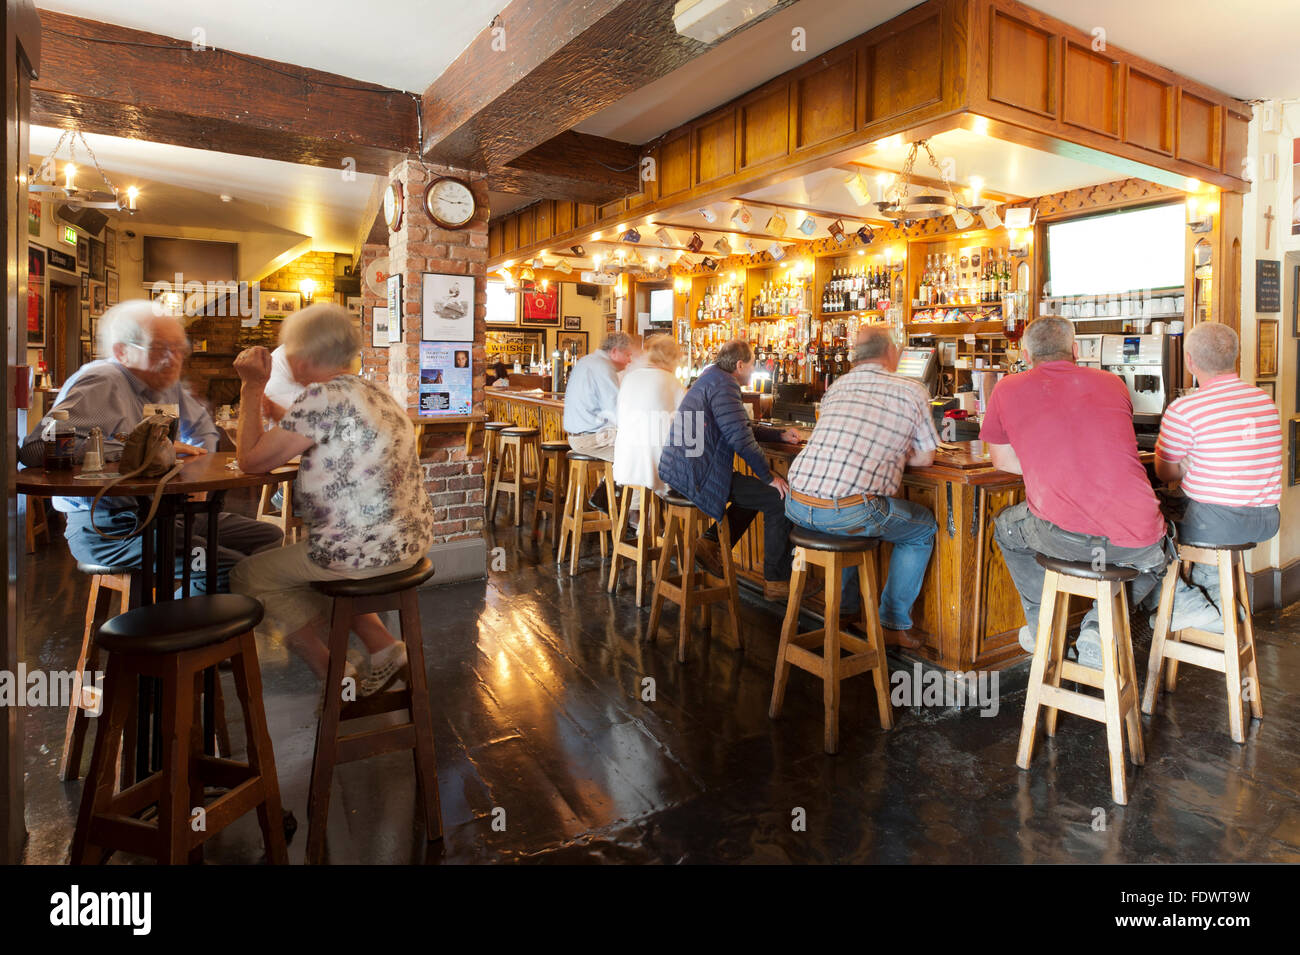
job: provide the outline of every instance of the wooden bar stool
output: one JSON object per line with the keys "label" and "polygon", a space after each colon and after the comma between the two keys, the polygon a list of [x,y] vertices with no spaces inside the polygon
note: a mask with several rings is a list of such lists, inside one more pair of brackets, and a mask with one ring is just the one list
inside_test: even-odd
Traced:
{"label": "wooden bar stool", "polygon": [[[249,811],[256,810],[269,862],[287,863],[281,804],[272,747],[262,703],[262,687],[253,629],[263,616],[262,604],[246,596],[222,594],[183,598],[138,608],[109,620],[99,630],[98,643],[109,655],[105,686],[104,723],[98,729],[71,850],[72,864],[101,861],[115,849],[146,855],[168,864],[202,861],[202,844]],[[157,717],[164,744],[161,770],[115,794],[115,766],[140,675],[162,680],[162,709]],[[233,664],[234,678],[247,732],[247,763],[204,754],[199,710],[203,672],[229,658]],[[157,818],[149,823],[138,818],[141,811],[157,804]],[[207,803],[204,786],[222,787],[225,791]],[[201,807],[205,824],[193,825]]]}
{"label": "wooden bar stool", "polygon": [[[1149,659],[1141,710],[1149,715],[1154,713],[1162,670],[1166,665],[1165,690],[1173,692],[1176,685],[1178,662],[1184,662],[1222,672],[1225,677],[1230,735],[1234,742],[1244,743],[1246,721],[1243,717],[1243,702],[1248,702],[1252,719],[1263,720],[1262,693],[1257,671],[1252,617],[1249,603],[1243,556],[1255,544],[1221,545],[1182,543],[1178,546],[1179,560],[1166,571]],[[1196,564],[1211,566],[1218,569],[1224,634],[1189,628],[1169,633],[1178,574]],[[1235,608],[1243,607],[1245,621],[1239,624]],[[1248,681],[1250,690],[1243,696],[1243,684]]]}
{"label": "wooden bar stool", "polygon": [[[838,749],[840,682],[865,671],[872,671],[882,729],[892,729],[894,724],[889,694],[889,676],[885,645],[879,617],[875,556],[880,545],[876,538],[839,536],[817,532],[795,525],[790,533],[790,543],[794,546],[793,571],[787,609],[781,633],[769,717],[779,717],[791,664],[820,677],[823,681],[825,753],[834,754]],[[858,566],[861,600],[868,637],[864,640],[840,630],[841,572],[849,566]],[[825,576],[824,628],[799,634],[798,621],[809,565],[821,567]],[[842,649],[847,649],[849,655],[841,656]]]}
{"label": "wooden bar stool", "polygon": [[[719,549],[725,576],[719,578],[695,567],[695,556],[699,539],[713,521],[689,500],[670,490],[665,496],[666,523],[662,547],[658,561],[647,639],[654,642],[664,601],[668,599],[680,606],[677,661],[686,662],[686,644],[691,622],[697,609],[719,602],[726,602],[739,649],[745,649],[739,622],[739,604],[736,578],[727,519],[718,522]],[[678,563],[678,573],[670,576],[668,568],[674,555]]]}
{"label": "wooden bar stool", "polygon": [[36,537],[44,535],[46,542],[50,542],[50,535],[44,499],[27,495],[25,524],[26,538],[26,553],[31,554],[36,553]]}
{"label": "wooden bar stool", "polygon": [[[94,636],[101,613],[101,603],[108,604],[104,609],[109,617],[127,613],[130,608],[132,583],[134,568],[88,564],[78,561],[78,571],[90,575],[90,590],[86,610],[83,637],[73,681],[73,692],[67,719],[63,751],[58,774],[65,782],[79,778],[83,746],[89,722],[87,712],[99,709],[95,700],[83,697],[82,675],[97,670],[99,653]],[[134,738],[133,728],[127,727],[128,738]]]}
{"label": "wooden bar stool", "polygon": [[610,515],[596,510],[587,509],[588,487],[594,488],[593,482],[605,482],[608,500],[613,503],[617,497],[612,475],[612,463],[601,458],[570,450],[567,455],[569,466],[567,487],[557,549],[557,562],[564,562],[567,547],[571,547],[569,576],[575,575],[583,536],[591,532],[598,535],[602,558],[609,555],[606,533],[612,533],[613,521]]}
{"label": "wooden bar stool", "polygon": [[540,442],[540,465],[532,528],[532,537],[540,542],[545,534],[539,534],[543,516],[548,518],[553,540],[558,541],[560,525],[564,515],[565,495],[567,476],[563,459],[570,448],[568,442],[563,440]]}
{"label": "wooden bar stool", "polygon": [[491,500],[493,485],[493,477],[498,451],[498,441],[499,433],[505,429],[514,426],[511,421],[487,421],[484,426],[484,455],[485,501]]}
{"label": "wooden bar stool", "polygon": [[[413,750],[417,792],[423,806],[426,841],[433,842],[443,838],[431,716],[423,651],[417,588],[434,575],[434,567],[426,557],[409,569],[392,574],[364,579],[313,582],[313,588],[333,599],[329,645],[329,665],[315,749],[309,799],[309,827],[306,862],[319,863],[323,859],[330,792],[335,765],[396,751]],[[400,637],[405,643],[408,661],[404,687],[345,702],[344,672],[351,621],[356,614],[399,610]],[[340,735],[341,724],[370,716],[402,710],[408,713],[407,721]]]}
{"label": "wooden bar stool", "polygon": [[[652,562],[658,557],[662,544],[662,539],[658,534],[661,505],[660,498],[651,489],[639,486],[625,485],[622,492],[617,521],[612,531],[613,549],[611,567],[607,591],[613,593],[617,584],[620,556],[634,563],[636,577],[636,606],[640,608],[643,604],[643,588],[646,571],[653,573]],[[623,540],[627,528],[633,497],[638,494],[641,501],[640,521],[634,543]]]}
{"label": "wooden bar stool", "polygon": [[[510,426],[498,432],[498,446],[489,511],[490,520],[495,521],[498,493],[511,494],[514,502],[514,526],[518,527],[521,523],[522,496],[525,490],[538,488],[540,463],[539,432],[537,428]],[[530,473],[529,464],[530,457],[532,466]]]}
{"label": "wooden bar stool", "polygon": [[[1124,756],[1124,727],[1127,731],[1131,762],[1141,766],[1145,759],[1138,706],[1136,678],[1124,584],[1138,576],[1138,570],[1122,567],[1095,570],[1091,563],[1059,560],[1039,554],[1035,559],[1046,571],[1033,659],[1030,673],[1017,758],[1018,768],[1029,769],[1036,735],[1038,708],[1046,708],[1046,735],[1054,737],[1059,709],[1105,724],[1106,729],[1113,801],[1122,806],[1127,802]],[[1096,601],[1103,662],[1101,672],[1064,658],[1069,600],[1071,593]],[[1062,678],[1103,691],[1101,698],[1060,687]]]}
{"label": "wooden bar stool", "polygon": [[[263,485],[255,516],[257,520],[271,524],[281,529],[283,536],[282,546],[288,546],[297,541],[301,533],[302,520],[295,516],[293,509],[293,491],[294,481],[283,481],[277,485],[271,484]],[[277,488],[282,492],[282,501],[278,511],[274,508],[273,498]]]}

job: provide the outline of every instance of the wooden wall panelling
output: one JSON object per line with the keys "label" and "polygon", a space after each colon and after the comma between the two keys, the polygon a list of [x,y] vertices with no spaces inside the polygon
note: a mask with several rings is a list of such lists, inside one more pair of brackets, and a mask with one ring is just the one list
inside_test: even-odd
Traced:
{"label": "wooden wall panelling", "polygon": [[555,200],[544,199],[535,206],[534,227],[534,242],[543,242],[556,234],[554,218],[555,214]]}
{"label": "wooden wall panelling", "polygon": [[569,201],[555,201],[554,235],[561,235],[570,231],[575,228],[576,212],[576,203]]}
{"label": "wooden wall panelling", "polygon": [[697,124],[692,133],[692,185],[696,187],[736,173],[736,112],[734,108]]}
{"label": "wooden wall panelling", "polygon": [[1226,108],[1223,113],[1223,152],[1221,165],[1224,172],[1244,178],[1253,178],[1256,174],[1248,174],[1247,143],[1247,130],[1251,115]]}
{"label": "wooden wall panelling", "polygon": [[988,52],[988,80],[987,95],[989,99],[1044,116],[1055,117],[1057,110],[1057,97],[1059,38],[1047,30],[1006,10],[993,8],[989,19]]}
{"label": "wooden wall panelling", "polygon": [[926,10],[927,15],[903,27],[896,33],[864,47],[860,82],[863,107],[862,125],[866,125],[937,102],[943,99],[947,44],[936,44],[935,38],[943,35],[942,18],[951,7],[937,8]]}
{"label": "wooden wall panelling", "polygon": [[517,214],[518,222],[518,242],[520,250],[527,249],[536,242],[535,229],[536,206],[532,205],[522,210]]}
{"label": "wooden wall panelling", "polygon": [[1176,158],[1210,168],[1218,169],[1221,157],[1222,107],[1183,89],[1179,89],[1177,101],[1177,145]]}
{"label": "wooden wall panelling", "polygon": [[664,142],[658,150],[657,172],[658,176],[658,198],[667,199],[687,192],[692,186],[691,137],[690,132],[683,132]]}
{"label": "wooden wall panelling", "polygon": [[575,228],[583,228],[591,225],[596,220],[596,209],[593,204],[583,203],[576,203]]}
{"label": "wooden wall panelling", "polygon": [[1061,113],[1064,122],[1093,131],[1111,138],[1119,138],[1121,105],[1122,73],[1120,62],[1067,38],[1064,43]]}
{"label": "wooden wall panelling", "polygon": [[1169,157],[1173,153],[1175,88],[1171,85],[1134,67],[1126,67],[1124,124],[1124,141]]}
{"label": "wooden wall panelling", "polygon": [[496,220],[489,223],[489,236],[488,251],[489,257],[496,257],[504,254],[504,226],[501,220]]}
{"label": "wooden wall panelling", "polygon": [[856,105],[858,50],[850,46],[832,58],[828,55],[797,71],[791,85],[792,101],[790,139],[795,151],[818,145],[853,131],[857,126],[858,113]]}
{"label": "wooden wall panelling", "polygon": [[623,215],[626,205],[625,200],[620,199],[597,207],[597,221],[602,222],[617,218]]}
{"label": "wooden wall panelling", "polygon": [[745,169],[788,155],[790,148],[791,125],[789,121],[791,84],[787,83],[748,97],[737,104],[737,168]]}
{"label": "wooden wall panelling", "polygon": [[502,247],[504,255],[519,249],[519,228],[520,218],[517,213],[513,213],[502,219]]}

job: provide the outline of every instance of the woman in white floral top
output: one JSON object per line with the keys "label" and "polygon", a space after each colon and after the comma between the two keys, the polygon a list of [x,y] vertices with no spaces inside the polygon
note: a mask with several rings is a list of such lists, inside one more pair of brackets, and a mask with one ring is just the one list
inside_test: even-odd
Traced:
{"label": "woman in white floral top", "polygon": [[[233,363],[242,381],[237,456],[242,471],[264,473],[301,454],[294,504],[307,527],[307,540],[243,560],[231,572],[231,590],[261,600],[266,611],[260,634],[284,641],[323,679],[328,667],[327,623],[330,601],[311,587],[312,581],[381,576],[408,568],[420,560],[432,544],[434,512],[424,487],[413,424],[388,392],[350,372],[360,348],[360,336],[345,309],[333,304],[317,304],[287,318],[281,328],[281,343],[295,379],[306,386],[275,428],[263,431],[262,398],[271,370],[271,354],[263,347],[245,349]],[[393,637],[376,613],[355,616],[352,628],[371,655],[348,660],[344,675],[357,681],[361,697],[377,692],[398,676],[406,662],[405,645]]]}

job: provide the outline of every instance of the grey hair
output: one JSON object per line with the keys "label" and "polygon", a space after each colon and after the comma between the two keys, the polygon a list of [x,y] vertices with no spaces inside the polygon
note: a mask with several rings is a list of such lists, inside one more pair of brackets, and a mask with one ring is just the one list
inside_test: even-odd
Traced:
{"label": "grey hair", "polygon": [[864,326],[860,329],[853,353],[852,360],[854,364],[865,361],[877,360],[886,356],[893,342],[888,329]]}
{"label": "grey hair", "polygon": [[746,341],[737,339],[724,343],[719,349],[714,363],[723,370],[730,373],[735,371],[738,365],[743,362],[752,361],[753,353],[751,347]]}
{"label": "grey hair", "polygon": [[1060,360],[1073,361],[1074,329],[1073,323],[1064,318],[1053,316],[1045,316],[1032,321],[1025,330],[1023,341],[1023,349],[1027,352],[1033,365]]}
{"label": "grey hair", "polygon": [[113,346],[119,344],[146,347],[150,345],[152,337],[148,327],[149,320],[160,317],[152,302],[143,299],[127,300],[113,306],[105,311],[99,322],[97,347],[100,357],[107,358],[113,357]]}
{"label": "grey hair", "polygon": [[1239,348],[1239,338],[1231,327],[1215,321],[1204,321],[1192,328],[1186,335],[1184,346],[1187,356],[1193,360],[1201,371],[1208,375],[1214,375],[1235,371]]}
{"label": "grey hair", "polygon": [[306,361],[322,372],[349,368],[361,351],[361,338],[352,318],[343,307],[331,302],[323,302],[305,308],[283,320],[280,333],[280,343],[285,347],[285,354]]}
{"label": "grey hair", "polygon": [[632,351],[632,338],[628,333],[622,332],[614,332],[607,335],[599,348],[607,353],[615,350]]}

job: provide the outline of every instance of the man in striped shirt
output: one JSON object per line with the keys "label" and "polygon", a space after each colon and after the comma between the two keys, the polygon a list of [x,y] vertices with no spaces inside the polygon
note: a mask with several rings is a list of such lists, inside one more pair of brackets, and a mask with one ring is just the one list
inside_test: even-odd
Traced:
{"label": "man in striped shirt", "polygon": [[[1185,362],[1199,384],[1198,390],[1171,403],[1163,416],[1156,451],[1156,475],[1163,481],[1180,484],[1188,505],[1179,526],[1179,540],[1210,545],[1258,543],[1271,539],[1279,530],[1282,464],[1282,432],[1278,409],[1268,394],[1242,381],[1235,372],[1239,346],[1238,336],[1228,325],[1204,321],[1189,332],[1184,342]],[[1205,593],[1181,581],[1175,595],[1173,630],[1191,626],[1222,633],[1217,570],[1195,564],[1192,579]]]}
{"label": "man in striped shirt", "polygon": [[[854,369],[834,383],[822,399],[819,421],[807,445],[789,468],[786,516],[793,522],[823,533],[876,537],[893,544],[887,581],[880,595],[880,620],[888,644],[918,648],[923,641],[911,632],[911,610],[921,587],[937,527],[933,513],[922,505],[897,497],[905,465],[930,466],[939,441],[931,413],[928,391],[919,382],[896,374],[900,351],[884,329],[866,327],[857,341]],[[845,596],[841,619],[853,620],[861,601],[855,570],[847,570],[842,580]]]}

